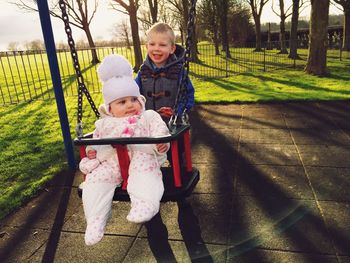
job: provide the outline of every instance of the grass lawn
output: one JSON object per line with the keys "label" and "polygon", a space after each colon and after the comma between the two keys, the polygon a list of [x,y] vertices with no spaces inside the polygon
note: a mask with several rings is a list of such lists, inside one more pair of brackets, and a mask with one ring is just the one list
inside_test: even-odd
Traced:
{"label": "grass lawn", "polygon": [[[57,173],[63,169],[67,169],[67,165],[55,100],[51,99],[43,101],[39,100],[4,107],[0,107],[0,124],[2,128],[0,146],[2,152],[0,156],[0,219],[37,193],[41,189],[45,188],[45,184]],[[229,102],[246,103],[274,101],[309,100],[339,100],[350,99],[349,81],[350,79],[349,60],[341,62],[335,60],[329,62],[330,76],[321,78],[304,74],[301,67],[266,72],[258,71],[225,78],[210,79],[205,81],[200,79],[192,78],[196,91],[196,103],[225,103]],[[67,109],[71,127],[72,137],[75,137],[76,97],[66,97]],[[84,122],[85,132],[92,131],[95,117],[87,102],[84,101]],[[101,94],[93,95],[98,106],[101,102]]]}
{"label": "grass lawn", "polygon": [[350,61],[345,62],[331,61],[328,64],[330,71],[329,76],[320,78],[315,76],[308,75],[303,73],[303,69],[300,65],[297,69],[286,69],[267,72],[258,71],[250,72],[227,78],[221,78],[204,81],[194,79],[193,83],[196,89],[196,98],[197,102],[253,102],[280,101],[303,100],[335,100],[350,99],[350,91],[349,86],[350,74],[349,70],[350,66]]}

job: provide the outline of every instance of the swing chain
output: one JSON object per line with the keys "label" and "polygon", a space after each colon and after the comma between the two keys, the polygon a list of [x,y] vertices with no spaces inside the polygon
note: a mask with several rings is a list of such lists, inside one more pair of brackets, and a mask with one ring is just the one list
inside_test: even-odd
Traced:
{"label": "swing chain", "polygon": [[82,93],[84,93],[89,103],[97,118],[100,116],[98,110],[91,97],[89,92],[86,87],[84,83],[84,79],[82,74],[80,65],[78,59],[77,51],[75,47],[75,43],[72,35],[72,31],[69,22],[69,17],[67,13],[66,4],[64,0],[59,0],[59,4],[62,14],[62,19],[65,25],[65,30],[68,40],[68,44],[70,48],[71,55],[73,62],[73,66],[75,70],[78,84],[78,106],[77,119],[76,132],[79,139],[83,136],[82,113],[82,101],[83,103]]}
{"label": "swing chain", "polygon": [[[191,49],[193,42],[195,15],[196,0],[191,0],[191,6],[189,12],[189,18],[187,26],[187,35],[185,43],[185,52],[182,64],[182,68],[180,82],[180,86],[173,110],[175,117],[171,117],[168,125],[170,129],[176,127],[177,117],[179,114],[181,117],[181,124],[185,125],[189,124],[189,119],[188,115],[186,111],[186,107],[188,102],[187,89],[185,84],[188,78],[189,70],[189,62],[191,55]],[[179,111],[180,101],[182,105],[182,113],[177,112]]]}

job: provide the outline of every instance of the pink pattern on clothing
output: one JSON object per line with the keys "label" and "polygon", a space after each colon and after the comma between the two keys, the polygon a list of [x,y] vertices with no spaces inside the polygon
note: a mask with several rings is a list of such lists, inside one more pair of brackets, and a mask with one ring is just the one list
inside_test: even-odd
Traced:
{"label": "pink pattern on clothing", "polygon": [[[155,150],[155,145],[128,145],[128,149],[130,158],[128,185],[127,189],[131,200],[131,209],[127,219],[132,222],[139,223],[150,220],[159,210],[160,202],[164,189],[160,167]],[[94,244],[100,241],[103,237],[108,215],[110,213],[113,196],[108,197],[108,202],[101,203],[96,201],[93,197],[97,190],[100,196],[105,196],[107,191],[113,190],[122,180],[117,156],[114,149],[113,154],[105,160],[100,160],[101,164],[88,174],[85,181],[86,185],[83,190],[83,198],[84,210],[88,224],[85,235],[86,244]],[[131,137],[151,137],[169,135],[168,128],[157,112],[149,110],[135,116],[122,118],[116,118],[109,116],[100,119],[95,123],[96,128],[92,137],[96,138]],[[97,220],[96,215],[103,219]],[[97,157],[99,152],[97,148]]]}
{"label": "pink pattern on clothing", "polygon": [[134,134],[134,130],[129,127],[126,127],[123,131],[121,137],[132,137]]}

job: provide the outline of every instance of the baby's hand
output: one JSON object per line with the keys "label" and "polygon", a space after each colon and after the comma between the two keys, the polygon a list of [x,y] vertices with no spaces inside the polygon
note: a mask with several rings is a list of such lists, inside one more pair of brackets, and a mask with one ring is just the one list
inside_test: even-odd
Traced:
{"label": "baby's hand", "polygon": [[96,152],[97,154],[96,150],[89,150],[87,153],[87,157],[90,159],[95,159],[96,157]]}
{"label": "baby's hand", "polygon": [[160,153],[163,153],[167,151],[168,149],[168,148],[167,144],[157,144],[156,147],[157,147],[157,151]]}

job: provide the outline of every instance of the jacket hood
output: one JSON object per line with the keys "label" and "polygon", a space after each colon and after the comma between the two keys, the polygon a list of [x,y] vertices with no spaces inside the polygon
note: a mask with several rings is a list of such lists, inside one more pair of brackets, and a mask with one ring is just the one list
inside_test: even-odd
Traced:
{"label": "jacket hood", "polygon": [[[158,69],[166,69],[174,65],[175,64],[182,63],[184,59],[185,54],[185,50],[182,46],[175,44],[176,48],[175,53],[169,56],[165,65]],[[147,66],[151,68],[155,68],[155,67],[148,55],[147,55],[146,59],[144,63]]]}

